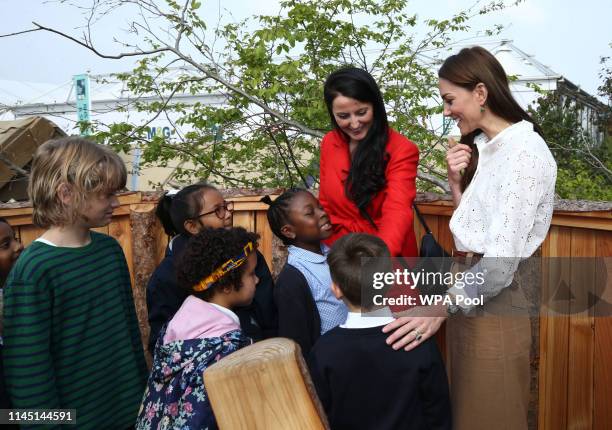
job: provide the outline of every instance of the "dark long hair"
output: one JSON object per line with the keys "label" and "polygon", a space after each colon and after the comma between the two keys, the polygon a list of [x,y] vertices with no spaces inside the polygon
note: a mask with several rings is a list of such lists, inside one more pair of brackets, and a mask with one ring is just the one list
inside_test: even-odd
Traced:
{"label": "dark long hair", "polygon": [[[501,64],[490,52],[479,46],[464,48],[458,54],[448,57],[438,71],[438,77],[471,91],[481,82],[486,86],[488,94],[485,106],[494,114],[512,123],[516,123],[525,120],[532,123],[536,132],[543,137],[543,133],[540,127],[530,116],[526,111],[521,108],[512,95],[510,90],[507,76]],[[461,181],[461,189],[465,190],[473,178],[478,162],[478,151],[473,139],[482,131],[477,129],[461,137],[460,143],[468,145],[472,150],[472,156]]]}
{"label": "dark long hair", "polygon": [[351,161],[349,172],[345,185],[345,194],[358,207],[360,214],[375,227],[374,223],[366,210],[375,196],[386,184],[385,171],[388,161],[388,155],[386,151],[389,130],[387,116],[381,92],[373,77],[365,70],[353,67],[346,67],[338,70],[329,75],[324,85],[324,97],[333,127],[342,133],[348,141],[349,137],[341,131],[334,117],[332,107],[333,100],[339,95],[357,100],[364,103],[371,103],[373,107],[373,121],[365,138],[358,144]]}
{"label": "dark long hair", "polygon": [[172,236],[179,234],[187,236],[192,236],[184,227],[184,221],[197,217],[202,209],[201,204],[201,198],[203,193],[207,190],[217,190],[214,186],[203,182],[198,183],[187,186],[174,195],[166,194],[159,200],[156,210],[156,215],[161,222],[167,235]]}

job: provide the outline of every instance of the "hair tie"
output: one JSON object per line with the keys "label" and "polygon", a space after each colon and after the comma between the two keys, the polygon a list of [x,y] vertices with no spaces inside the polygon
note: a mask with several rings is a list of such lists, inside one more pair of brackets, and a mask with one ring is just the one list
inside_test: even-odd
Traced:
{"label": "hair tie", "polygon": [[267,204],[268,206],[272,206],[274,202],[268,194],[260,199],[260,202]]}
{"label": "hair tie", "polygon": [[164,195],[169,197],[169,198],[173,199],[175,196],[181,190],[176,189],[172,189],[167,191],[166,191]]}

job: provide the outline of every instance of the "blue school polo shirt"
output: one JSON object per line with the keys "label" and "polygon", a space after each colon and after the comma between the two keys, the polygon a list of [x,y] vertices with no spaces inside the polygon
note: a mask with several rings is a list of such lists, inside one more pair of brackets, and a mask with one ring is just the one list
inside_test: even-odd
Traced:
{"label": "blue school polo shirt", "polygon": [[288,258],[287,263],[299,270],[305,278],[308,284],[320,316],[321,322],[321,335],[333,328],[345,322],[348,314],[348,309],[345,304],[334,296],[331,290],[331,277],[329,267],[326,260],[330,248],[323,244],[321,246],[322,255],[291,245],[288,248]]}

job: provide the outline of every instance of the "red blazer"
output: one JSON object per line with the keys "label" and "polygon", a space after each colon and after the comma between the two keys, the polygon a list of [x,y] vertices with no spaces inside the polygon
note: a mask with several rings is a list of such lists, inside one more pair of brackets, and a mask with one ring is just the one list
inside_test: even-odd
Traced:
{"label": "red blazer", "polygon": [[419,155],[417,146],[401,134],[390,129],[386,150],[390,157],[385,172],[387,184],[374,198],[367,210],[377,227],[377,230],[360,214],[356,205],[345,196],[344,186],[350,165],[349,145],[340,131],[335,130],[326,134],[321,143],[319,200],[330,218],[333,228],[333,235],[325,242],[329,245],[344,235],[353,232],[361,232],[375,235],[383,239],[389,248],[392,256],[414,257],[418,255],[413,223],[412,203],[416,194],[415,182]]}

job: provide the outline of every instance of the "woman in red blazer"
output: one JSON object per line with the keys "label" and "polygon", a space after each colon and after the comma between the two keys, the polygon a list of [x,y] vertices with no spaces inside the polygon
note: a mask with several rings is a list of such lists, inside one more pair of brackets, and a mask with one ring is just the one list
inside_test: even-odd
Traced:
{"label": "woman in red blazer", "polygon": [[333,225],[333,234],[326,243],[330,245],[341,236],[353,232],[362,232],[375,235],[384,240],[393,256],[417,256],[417,248],[413,225],[412,203],[416,194],[415,181],[419,156],[417,145],[389,127],[381,93],[373,77],[366,70],[350,67],[337,70],[328,77],[324,86],[324,96],[334,129],[323,137],[321,146],[320,169],[320,189],[319,198]]}

